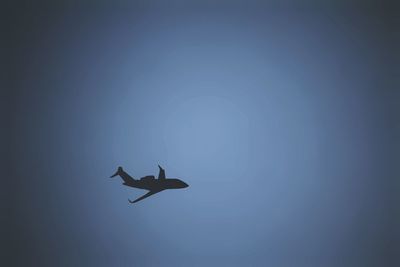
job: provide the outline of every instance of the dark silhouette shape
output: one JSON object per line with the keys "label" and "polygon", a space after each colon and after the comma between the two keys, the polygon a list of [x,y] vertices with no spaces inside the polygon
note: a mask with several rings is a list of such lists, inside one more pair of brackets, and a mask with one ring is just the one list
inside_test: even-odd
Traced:
{"label": "dark silhouette shape", "polygon": [[165,174],[165,170],[158,164],[159,170],[158,180],[152,175],[143,177],[138,180],[133,178],[129,174],[124,171],[122,167],[118,167],[117,171],[109,178],[112,178],[118,175],[121,177],[124,182],[123,185],[129,186],[131,187],[149,190],[149,192],[133,201],[128,199],[130,203],[135,203],[148,197],[152,195],[167,189],[179,189],[188,187],[188,184],[178,179],[174,178],[166,178]]}

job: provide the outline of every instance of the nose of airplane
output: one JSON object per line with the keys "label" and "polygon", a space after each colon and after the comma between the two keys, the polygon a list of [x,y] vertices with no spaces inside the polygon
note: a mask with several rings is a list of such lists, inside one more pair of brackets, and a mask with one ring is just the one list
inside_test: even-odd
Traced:
{"label": "nose of airplane", "polygon": [[189,185],[184,182],[182,182],[182,188],[187,188]]}

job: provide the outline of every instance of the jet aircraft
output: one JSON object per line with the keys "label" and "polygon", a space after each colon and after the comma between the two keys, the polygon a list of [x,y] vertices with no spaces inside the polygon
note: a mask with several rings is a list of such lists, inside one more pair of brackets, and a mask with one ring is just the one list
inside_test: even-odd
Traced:
{"label": "jet aircraft", "polygon": [[159,174],[157,180],[154,175],[145,176],[139,179],[135,179],[125,172],[122,167],[118,167],[117,171],[109,178],[112,178],[116,176],[120,176],[124,182],[123,181],[123,185],[136,188],[149,190],[146,194],[140,197],[133,201],[128,199],[130,203],[135,203],[148,197],[152,195],[167,189],[179,189],[188,187],[189,185],[179,179],[173,178],[166,178],[165,174],[165,170],[158,164],[159,170]]}

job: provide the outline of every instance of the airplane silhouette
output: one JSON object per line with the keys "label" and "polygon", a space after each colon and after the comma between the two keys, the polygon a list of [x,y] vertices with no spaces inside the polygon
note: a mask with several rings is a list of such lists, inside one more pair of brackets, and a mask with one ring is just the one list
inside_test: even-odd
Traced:
{"label": "airplane silhouette", "polygon": [[159,170],[158,180],[152,175],[146,176],[139,179],[139,180],[135,179],[125,172],[122,167],[118,167],[117,171],[113,174],[110,178],[117,176],[117,175],[121,177],[123,181],[123,185],[136,188],[149,190],[149,192],[133,201],[129,199],[127,200],[131,203],[135,203],[148,197],[152,195],[167,189],[179,189],[188,187],[188,184],[178,179],[174,178],[166,178],[165,174],[165,170],[158,164]]}

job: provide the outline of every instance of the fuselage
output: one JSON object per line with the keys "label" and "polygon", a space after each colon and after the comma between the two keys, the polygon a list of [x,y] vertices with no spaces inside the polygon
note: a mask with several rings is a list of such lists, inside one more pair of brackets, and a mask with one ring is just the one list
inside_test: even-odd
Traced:
{"label": "fuselage", "polygon": [[127,184],[126,185],[137,188],[144,189],[152,191],[159,191],[167,189],[176,189],[185,188],[189,186],[184,182],[179,179],[172,178],[168,178],[166,179],[145,179],[135,180],[134,182]]}

